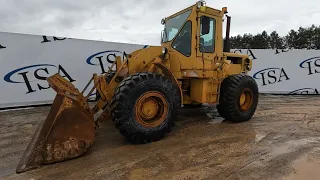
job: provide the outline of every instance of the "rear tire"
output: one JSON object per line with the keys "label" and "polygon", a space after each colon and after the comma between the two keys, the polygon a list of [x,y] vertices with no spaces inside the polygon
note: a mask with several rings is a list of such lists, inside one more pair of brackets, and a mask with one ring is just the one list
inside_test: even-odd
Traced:
{"label": "rear tire", "polygon": [[242,74],[238,74],[236,75],[231,75],[225,78],[221,85],[219,105],[217,105],[217,109],[221,117],[222,117],[233,122],[242,122],[251,119],[257,107],[258,103],[259,96],[258,87],[256,82],[251,76]]}
{"label": "rear tire", "polygon": [[[115,126],[126,139],[132,143],[136,144],[147,143],[161,139],[168,133],[170,133],[176,117],[178,108],[180,107],[180,93],[176,86],[170,80],[159,74],[147,73],[137,73],[126,78],[121,82],[114,92],[115,92],[111,102],[113,121]],[[154,118],[154,122],[150,121]]]}
{"label": "rear tire", "polygon": [[226,117],[226,113],[224,109],[222,108],[220,104],[216,105],[216,108],[220,116],[224,118]]}

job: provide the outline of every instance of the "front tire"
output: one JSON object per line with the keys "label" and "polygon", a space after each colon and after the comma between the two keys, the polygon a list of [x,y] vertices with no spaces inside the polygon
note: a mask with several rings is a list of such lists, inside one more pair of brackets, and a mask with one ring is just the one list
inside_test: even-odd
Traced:
{"label": "front tire", "polygon": [[242,122],[251,119],[256,110],[258,103],[259,96],[258,87],[256,82],[251,76],[242,74],[238,74],[236,75],[230,75],[224,79],[221,85],[219,105],[217,105],[217,109],[220,115],[227,120],[234,122]]}
{"label": "front tire", "polygon": [[180,95],[179,90],[170,80],[159,74],[147,73],[137,73],[126,78],[120,83],[116,90],[111,102],[113,121],[115,125],[126,139],[135,144],[147,143],[161,139],[168,133],[170,133],[175,119],[177,110],[180,106]]}

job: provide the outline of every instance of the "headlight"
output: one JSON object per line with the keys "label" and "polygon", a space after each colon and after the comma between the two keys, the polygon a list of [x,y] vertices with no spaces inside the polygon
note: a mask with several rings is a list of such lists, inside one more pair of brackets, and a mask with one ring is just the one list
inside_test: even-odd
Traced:
{"label": "headlight", "polygon": [[246,70],[250,71],[251,69],[250,65],[247,65],[246,68]]}
{"label": "headlight", "polygon": [[162,50],[162,54],[166,54],[168,51],[166,47],[163,47]]}
{"label": "headlight", "polygon": [[197,2],[197,8],[199,9],[206,4],[204,0],[201,0]]}
{"label": "headlight", "polygon": [[244,66],[245,64],[245,68],[248,72],[249,71],[253,68],[250,66],[251,64],[252,59],[251,61],[248,57],[246,60],[245,58],[245,62]]}

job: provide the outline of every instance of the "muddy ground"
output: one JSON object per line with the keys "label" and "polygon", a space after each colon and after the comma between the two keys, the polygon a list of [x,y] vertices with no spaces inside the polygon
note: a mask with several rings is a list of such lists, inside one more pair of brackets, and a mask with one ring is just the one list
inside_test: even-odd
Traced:
{"label": "muddy ground", "polygon": [[173,132],[163,140],[151,144],[141,145],[132,145],[126,142],[110,121],[97,131],[96,141],[88,153],[79,158],[61,163],[53,164],[21,174],[16,174],[15,169],[32,135],[40,121],[46,117],[50,107],[41,107],[0,113],[0,179],[10,179],[14,180],[25,179],[146,179],[229,179],[243,179],[247,180],[254,179],[282,179],[286,180],[293,179],[320,179],[320,97],[261,96],[258,108],[255,115],[250,121],[242,123],[231,123],[220,118],[216,111],[215,107],[206,105],[199,109],[182,109],[176,126]]}

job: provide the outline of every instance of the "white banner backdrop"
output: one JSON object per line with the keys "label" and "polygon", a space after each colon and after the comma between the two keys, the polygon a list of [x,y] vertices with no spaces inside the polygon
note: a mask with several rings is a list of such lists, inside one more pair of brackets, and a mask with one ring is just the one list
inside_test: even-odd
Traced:
{"label": "white banner backdrop", "polygon": [[251,50],[231,50],[234,52],[239,52],[250,55],[250,57],[253,61],[253,69],[249,74],[255,79],[259,86],[260,93],[287,94],[319,94],[318,91],[320,88],[319,80],[320,74],[320,50],[274,50],[270,49],[266,50],[260,49],[253,49]]}
{"label": "white banner backdrop", "polygon": [[143,48],[143,45],[137,45],[129,44],[94,41],[45,36],[30,35],[10,33],[0,33],[0,64],[0,75],[1,79],[0,84],[0,108],[13,106],[32,105],[46,103],[51,103],[57,93],[50,88],[45,78],[58,72],[70,81],[81,91],[91,78],[93,73],[99,74],[107,70],[108,65],[114,61],[116,55],[122,56],[124,51],[129,53],[139,48]]}
{"label": "white banner backdrop", "polygon": [[[69,80],[81,91],[95,72],[99,74],[107,70],[108,64],[112,63],[116,56],[122,56],[123,52],[130,53],[135,50],[144,47],[144,45],[129,44],[65,38],[48,36],[29,35],[12,33],[0,33],[0,93],[0,108],[16,106],[32,105],[46,103],[51,103],[56,93],[49,86],[45,79],[47,77],[58,72]],[[314,50],[243,50],[231,50],[234,52],[249,54],[251,59],[253,59],[253,70],[249,73],[257,81],[261,93],[302,94],[317,94],[320,87],[317,82],[317,78],[320,74],[320,51]]]}

